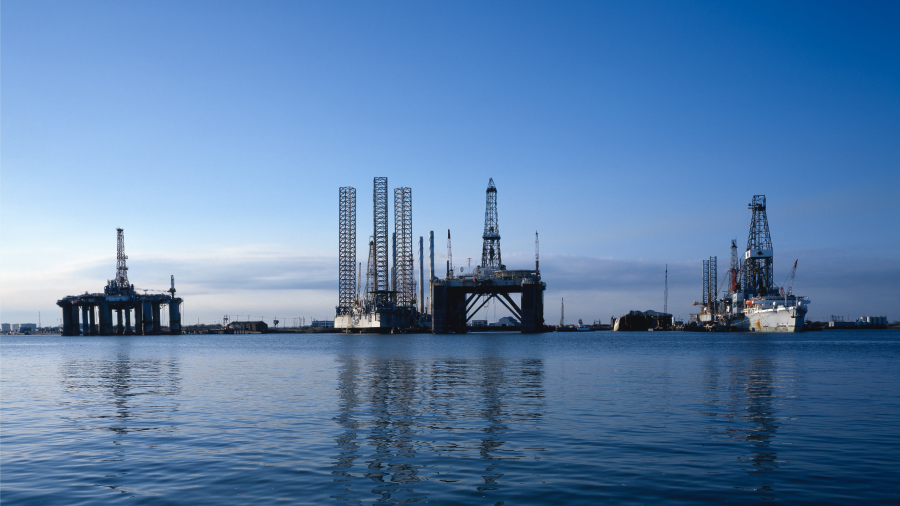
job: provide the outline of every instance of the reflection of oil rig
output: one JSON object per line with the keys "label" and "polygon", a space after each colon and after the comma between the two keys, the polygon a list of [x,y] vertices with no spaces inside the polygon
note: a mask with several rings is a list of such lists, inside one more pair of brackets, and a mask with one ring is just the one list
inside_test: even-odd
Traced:
{"label": "reflection of oil rig", "polygon": [[[507,270],[501,261],[499,228],[497,214],[497,190],[491,178],[487,190],[482,264],[467,272],[461,267],[458,273],[453,269],[449,229],[447,271],[445,278],[435,277],[434,258],[434,232],[429,233],[431,307],[426,309],[424,293],[424,238],[419,236],[419,276],[416,280],[413,247],[411,189],[407,187],[394,188],[394,213],[395,231],[392,235],[393,264],[388,270],[388,201],[387,178],[375,177],[373,185],[373,234],[370,238],[365,280],[365,292],[361,295],[362,263],[356,263],[356,190],[351,187],[340,187],[340,219],[339,304],[336,309],[335,328],[358,332],[394,332],[430,328],[433,333],[465,333],[468,321],[489,301],[496,298],[521,322],[522,332],[543,332],[543,292],[547,285],[541,281],[536,255],[535,270]],[[518,305],[511,296],[512,292],[522,294]]]}
{"label": "reflection of oil rig", "polygon": [[[135,286],[128,281],[126,261],[127,257],[124,253],[124,230],[117,228],[117,269],[115,279],[108,281],[103,293],[87,293],[80,295],[65,297],[56,302],[62,309],[63,322],[62,335],[69,336],[82,335],[143,335],[168,333],[181,335],[180,308],[182,299],[175,297],[174,277],[172,275],[170,293],[142,294],[135,293]],[[161,308],[164,304],[169,306],[169,319],[168,332],[164,332],[161,319]],[[135,325],[132,329],[131,316],[132,309],[134,313]],[[114,323],[113,314],[117,317]]]}

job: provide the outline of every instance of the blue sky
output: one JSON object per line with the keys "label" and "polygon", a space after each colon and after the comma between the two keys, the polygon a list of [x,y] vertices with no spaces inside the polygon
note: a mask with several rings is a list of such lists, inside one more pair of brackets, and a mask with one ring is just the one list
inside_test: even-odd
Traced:
{"label": "blue sky", "polygon": [[812,298],[811,316],[874,314],[900,320],[900,202],[896,197],[900,175],[900,8],[894,2],[728,2],[79,2],[10,1],[2,3],[0,117],[0,317],[5,322],[36,321],[37,312],[58,319],[55,301],[68,294],[99,290],[115,272],[115,227],[125,227],[131,279],[138,287],[163,289],[174,273],[188,320],[212,321],[225,315],[330,317],[337,302],[337,211],[339,186],[358,188],[358,258],[364,262],[370,229],[372,177],[388,176],[389,187],[412,186],[414,234],[436,233],[437,265],[444,265],[446,229],[453,230],[455,264],[480,257],[486,183],[491,176],[497,184],[503,257],[509,268],[533,266],[534,230],[540,231],[548,322],[559,321],[558,300],[565,296],[567,319],[603,320],[631,309],[661,309],[664,265],[669,264],[669,310],[686,316],[699,295],[701,260],[715,254],[725,265],[731,238],[744,247],[749,219],[747,204],[754,194],[767,194],[778,283],[799,258],[795,290]]}

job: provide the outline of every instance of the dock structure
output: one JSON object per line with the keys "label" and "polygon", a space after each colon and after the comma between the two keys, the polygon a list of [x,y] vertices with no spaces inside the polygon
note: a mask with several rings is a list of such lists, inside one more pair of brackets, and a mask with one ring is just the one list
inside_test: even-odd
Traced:
{"label": "dock structure", "polygon": [[[183,300],[175,296],[174,276],[171,277],[171,287],[169,293],[141,294],[136,293],[134,285],[128,282],[123,229],[119,228],[117,232],[118,249],[116,278],[108,281],[103,293],[85,293],[81,295],[67,296],[57,301],[57,305],[62,309],[62,336],[88,335],[128,335],[181,334],[181,304]],[[164,305],[168,307],[169,315],[168,330],[164,332],[161,318]],[[134,315],[132,326],[132,310]]]}

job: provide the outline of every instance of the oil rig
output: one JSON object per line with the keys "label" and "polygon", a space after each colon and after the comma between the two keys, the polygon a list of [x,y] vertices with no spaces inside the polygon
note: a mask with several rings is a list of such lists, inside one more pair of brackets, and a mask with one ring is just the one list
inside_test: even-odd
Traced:
{"label": "oil rig", "polygon": [[[467,272],[461,267],[458,274],[453,268],[449,229],[448,234],[448,255],[446,275],[442,278],[435,276],[434,255],[434,231],[429,232],[430,285],[430,307],[426,307],[424,288],[424,238],[420,236],[418,242],[419,272],[416,280],[412,225],[412,190],[407,187],[394,188],[394,220],[395,230],[391,236],[392,262],[389,270],[388,239],[388,186],[386,177],[375,177],[373,183],[373,233],[368,240],[369,248],[365,276],[365,288],[362,292],[362,264],[356,261],[356,189],[342,186],[339,190],[339,302],[336,307],[335,328],[351,332],[400,332],[429,330],[435,334],[466,333],[468,321],[490,300],[496,298],[521,322],[521,332],[543,332],[543,293],[547,285],[541,281],[537,252],[535,270],[507,270],[501,259],[497,204],[497,190],[491,177],[486,192],[486,204],[482,259],[481,265]],[[509,294],[521,294],[518,305]]]}
{"label": "oil rig", "polygon": [[[369,248],[365,279],[366,283],[365,290],[361,294],[362,264],[356,262],[356,189],[348,186],[339,188],[339,303],[336,308],[335,329],[342,329],[347,332],[399,332],[422,328],[425,324],[425,312],[421,300],[421,294],[417,294],[414,270],[412,224],[412,190],[408,187],[394,188],[394,218],[395,230],[391,236],[393,255],[388,255],[388,181],[386,177],[375,177],[373,181],[373,233],[369,238]],[[420,272],[421,276],[422,236],[419,240]],[[389,260],[393,260],[390,270],[388,266]]]}
{"label": "oil rig", "polygon": [[[745,253],[739,256],[736,240],[731,240],[731,257],[727,274],[719,284],[717,277],[717,257],[713,256],[703,261],[702,302],[693,304],[700,305],[700,313],[691,315],[691,322],[696,326],[704,327],[709,330],[726,330],[760,332],[798,332],[804,329],[805,317],[810,301],[808,297],[795,295],[792,289],[798,263],[796,259],[792,268],[781,286],[776,286],[774,279],[774,251],[767,219],[765,195],[755,195],[747,207],[752,213]],[[727,281],[728,287],[721,300],[718,295]]]}
{"label": "oil rig", "polygon": [[[129,283],[124,246],[124,230],[117,227],[117,265],[115,278],[108,281],[102,293],[88,293],[72,296],[67,296],[57,301],[57,305],[62,309],[62,336],[89,335],[136,335],[181,334],[180,307],[183,299],[175,297],[174,276],[171,277],[171,287],[167,293],[143,294],[136,293],[134,285]],[[168,332],[164,332],[161,320],[162,306],[168,306],[169,314]],[[134,311],[134,327],[132,327],[131,311]],[[114,323],[113,314],[117,317]]]}
{"label": "oil rig", "polygon": [[[490,300],[497,299],[521,322],[521,333],[535,333],[544,331],[543,305],[543,294],[546,287],[540,276],[538,251],[536,242],[535,270],[508,270],[502,262],[497,205],[497,189],[491,177],[486,190],[486,203],[482,259],[481,265],[467,272],[461,266],[458,273],[453,269],[449,229],[448,234],[448,258],[446,275],[442,280],[432,276],[431,282],[432,320],[433,333],[466,333],[468,321]],[[520,293],[519,304],[509,295]]]}

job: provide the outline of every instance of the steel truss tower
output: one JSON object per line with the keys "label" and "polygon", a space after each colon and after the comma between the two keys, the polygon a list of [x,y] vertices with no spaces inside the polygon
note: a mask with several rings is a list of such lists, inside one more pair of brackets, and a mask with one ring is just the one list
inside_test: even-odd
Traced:
{"label": "steel truss tower", "polygon": [[486,200],[485,223],[483,238],[483,243],[482,268],[489,268],[498,269],[502,268],[500,248],[500,238],[498,222],[497,201],[497,191],[492,178],[490,178],[486,193]]}
{"label": "steel truss tower", "polygon": [[394,220],[396,235],[395,269],[397,300],[397,305],[401,307],[413,307],[416,301],[414,271],[411,187],[401,187],[394,190]]}
{"label": "steel truss tower", "polygon": [[365,296],[366,300],[371,300],[371,296],[370,293],[374,290],[375,282],[375,272],[374,249],[374,239],[370,236],[369,242],[369,246],[367,262]]}
{"label": "steel truss tower", "polygon": [[121,228],[117,228],[117,256],[116,283],[121,290],[128,291],[130,286],[127,274],[128,267],[126,265],[127,256],[125,255],[124,242],[124,230]]}
{"label": "steel truss tower", "polygon": [[766,200],[765,195],[755,195],[752,201],[747,207],[752,210],[751,221],[744,260],[746,271],[743,288],[745,295],[751,296],[755,294],[762,296],[773,292],[778,293],[774,285],[773,274],[773,250],[766,213]]}
{"label": "steel truss tower", "polygon": [[374,246],[374,291],[385,291],[389,290],[390,273],[388,269],[388,193],[386,177],[375,177],[373,183],[373,218],[374,232],[373,236]]}
{"label": "steel truss tower", "polygon": [[715,312],[715,307],[717,299],[717,257],[713,256],[708,259],[703,261],[703,305],[711,310],[711,312]]}
{"label": "steel truss tower", "polygon": [[709,260],[703,260],[702,290],[702,306],[704,307],[708,306],[709,302]]}
{"label": "steel truss tower", "polygon": [[356,276],[356,192],[354,187],[340,187],[339,192],[340,199],[339,208],[339,304],[337,310],[338,315],[350,314],[352,308],[355,302]]}

